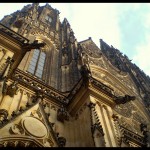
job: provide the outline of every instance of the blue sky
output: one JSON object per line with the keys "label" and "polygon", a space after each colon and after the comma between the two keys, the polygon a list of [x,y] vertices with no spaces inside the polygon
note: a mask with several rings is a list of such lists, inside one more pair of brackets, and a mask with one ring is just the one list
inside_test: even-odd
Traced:
{"label": "blue sky", "polygon": [[[150,56],[150,3],[49,3],[52,7],[58,9],[60,12],[60,20],[62,21],[65,16],[70,24],[73,30],[78,41],[86,40],[88,37],[92,37],[92,39],[96,44],[99,48],[99,39],[103,39],[106,43],[120,50],[124,54],[125,54],[138,66],[148,75],[150,76],[150,62],[149,64]],[[30,3],[1,3],[0,6],[0,19],[2,19],[4,15],[12,14],[14,11],[22,9],[26,5]],[[44,3],[40,3],[40,7],[46,4]]]}

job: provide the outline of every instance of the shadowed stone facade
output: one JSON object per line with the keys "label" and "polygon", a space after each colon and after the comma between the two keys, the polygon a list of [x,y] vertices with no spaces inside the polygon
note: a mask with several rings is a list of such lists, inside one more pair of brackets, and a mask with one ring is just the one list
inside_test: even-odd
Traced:
{"label": "shadowed stone facade", "polygon": [[100,39],[100,49],[90,38],[86,40],[78,42],[70,25],[66,18],[61,23],[59,17],[59,11],[53,8],[48,4],[41,6],[37,3],[32,3],[17,11],[10,15],[4,16],[0,24],[0,146],[3,147],[150,147],[150,78],[118,50],[110,46]]}

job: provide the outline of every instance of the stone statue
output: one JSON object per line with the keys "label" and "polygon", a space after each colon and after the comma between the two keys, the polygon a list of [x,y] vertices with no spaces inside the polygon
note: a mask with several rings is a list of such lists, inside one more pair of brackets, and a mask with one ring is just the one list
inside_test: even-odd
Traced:
{"label": "stone statue", "polygon": [[7,87],[6,95],[10,95],[8,96],[13,97],[16,93],[18,89],[18,81],[14,81],[12,84]]}
{"label": "stone statue", "polygon": [[91,73],[85,64],[81,66],[81,68],[80,72],[83,79],[83,83],[86,85],[90,76],[91,76]]}
{"label": "stone statue", "polygon": [[66,109],[62,104],[61,108],[58,109],[57,114],[57,120],[63,122],[65,121],[63,120],[69,120],[69,117]]}

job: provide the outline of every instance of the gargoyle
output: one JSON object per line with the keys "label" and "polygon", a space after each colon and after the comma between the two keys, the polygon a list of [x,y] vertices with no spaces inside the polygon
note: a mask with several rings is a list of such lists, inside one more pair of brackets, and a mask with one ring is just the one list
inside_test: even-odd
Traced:
{"label": "gargoyle", "polygon": [[81,68],[80,72],[83,79],[84,84],[86,85],[86,83],[87,83],[89,78],[91,75],[91,73],[89,69],[88,69],[86,65],[82,65],[84,66],[81,66]]}
{"label": "gargoyle", "polygon": [[45,46],[47,44],[43,43],[38,43],[38,40],[33,41],[35,42],[28,44],[30,43],[26,43],[23,48],[24,49],[29,49],[27,50],[36,49],[40,49],[40,48]]}
{"label": "gargoyle", "polygon": [[134,96],[126,95],[123,97],[124,96],[115,97],[114,100],[116,103],[117,104],[124,104],[132,100],[135,100],[136,97]]}

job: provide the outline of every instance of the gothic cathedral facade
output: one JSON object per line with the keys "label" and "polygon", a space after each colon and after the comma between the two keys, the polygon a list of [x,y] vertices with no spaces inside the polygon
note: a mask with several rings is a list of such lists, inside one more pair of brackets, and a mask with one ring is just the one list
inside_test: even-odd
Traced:
{"label": "gothic cathedral facade", "polygon": [[109,45],[100,38],[100,48],[89,38],[83,41],[78,42],[70,25],[66,18],[60,23],[59,11],[53,8],[48,4],[40,7],[38,2],[24,6],[22,9],[4,17],[0,22],[0,147],[93,147],[150,147],[150,77],[145,74],[141,69],[130,61],[127,56],[122,54],[119,50]]}

